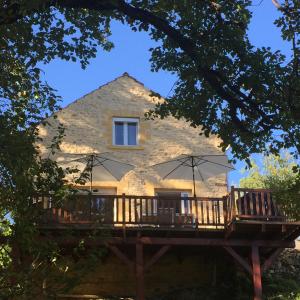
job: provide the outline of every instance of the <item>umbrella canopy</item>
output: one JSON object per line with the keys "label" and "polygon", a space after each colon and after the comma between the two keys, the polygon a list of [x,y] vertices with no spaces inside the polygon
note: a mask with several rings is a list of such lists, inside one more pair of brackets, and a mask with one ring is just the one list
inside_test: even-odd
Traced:
{"label": "umbrella canopy", "polygon": [[91,192],[93,185],[93,181],[108,181],[115,180],[120,181],[125,174],[132,170],[134,166],[130,164],[121,162],[113,159],[109,157],[109,153],[91,153],[87,154],[72,154],[79,157],[62,163],[69,167],[75,167],[82,173],[89,173],[90,186]]}
{"label": "umbrella canopy", "polygon": [[226,173],[234,168],[232,166],[228,161],[227,155],[187,155],[183,154],[171,160],[160,163],[152,166],[160,176],[164,179],[171,179],[192,180],[194,189],[194,197],[196,196],[195,185],[195,181],[204,181],[212,177],[217,176],[223,173]]}

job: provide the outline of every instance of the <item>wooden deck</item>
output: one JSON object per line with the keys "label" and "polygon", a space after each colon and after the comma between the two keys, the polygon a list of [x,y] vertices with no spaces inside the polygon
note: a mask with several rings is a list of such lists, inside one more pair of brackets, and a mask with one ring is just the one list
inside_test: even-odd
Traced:
{"label": "wooden deck", "polygon": [[[221,247],[252,277],[254,290],[254,300],[262,300],[262,290],[261,277],[284,248],[292,248],[296,246],[294,241],[300,234],[300,222],[289,217],[285,212],[283,208],[277,205],[270,190],[232,188],[230,193],[221,198],[194,197],[182,198],[171,198],[150,196],[122,195],[76,195],[59,206],[55,206],[51,197],[39,197],[35,202],[39,203],[44,209],[39,225],[41,232],[41,238],[51,238],[64,247],[76,246],[83,238],[87,247],[104,246],[110,249],[121,261],[129,266],[129,270],[134,271],[136,276],[136,300],[145,300],[144,287],[144,273],[149,263],[153,264],[172,247],[182,246],[195,247]],[[144,261],[144,252],[146,248],[151,246],[160,247],[148,263]],[[128,259],[125,248],[135,246],[136,256],[134,261]],[[97,236],[89,236],[97,231]]]}

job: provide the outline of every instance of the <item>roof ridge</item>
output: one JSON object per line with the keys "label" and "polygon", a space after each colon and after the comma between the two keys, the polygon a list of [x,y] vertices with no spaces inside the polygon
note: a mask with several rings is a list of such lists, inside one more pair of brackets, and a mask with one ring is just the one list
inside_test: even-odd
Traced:
{"label": "roof ridge", "polygon": [[[96,89],[93,91],[95,91],[104,87],[105,86],[106,86],[116,81],[121,78],[126,76],[133,80],[144,87],[145,87],[144,83],[141,82],[134,77],[129,74],[128,72],[124,72],[123,74],[117,77],[112,80],[105,83],[101,85]],[[91,93],[91,92],[87,94],[83,96],[83,97]]]}

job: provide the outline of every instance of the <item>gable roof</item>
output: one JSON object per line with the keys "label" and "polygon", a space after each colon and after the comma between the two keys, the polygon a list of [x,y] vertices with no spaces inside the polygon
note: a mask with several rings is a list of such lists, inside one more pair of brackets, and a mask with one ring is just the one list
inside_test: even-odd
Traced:
{"label": "gable roof", "polygon": [[131,76],[128,72],[124,72],[123,74],[108,82],[102,85],[101,85],[97,88],[71,102],[62,108],[62,110],[64,110],[69,107],[72,106],[78,102],[79,102],[83,101],[86,97],[95,93],[100,92],[105,88],[109,86],[114,84],[123,79],[126,79],[135,83],[147,93],[149,93],[149,97],[152,94],[158,97],[157,100],[159,100],[159,98],[163,101],[163,97],[160,96],[160,94],[146,87],[145,87],[144,83],[143,83],[135,78],[136,77]]}

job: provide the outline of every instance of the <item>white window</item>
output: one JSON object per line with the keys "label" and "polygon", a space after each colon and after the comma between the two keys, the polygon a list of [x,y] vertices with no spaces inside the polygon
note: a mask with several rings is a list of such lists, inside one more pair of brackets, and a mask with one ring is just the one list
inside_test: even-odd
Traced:
{"label": "white window", "polygon": [[138,145],[139,120],[138,118],[113,118],[113,143],[114,145],[127,146],[133,146]]}
{"label": "white window", "polygon": [[189,194],[186,192],[181,192],[181,213],[184,214],[189,214],[191,213],[190,200],[188,200]]}

